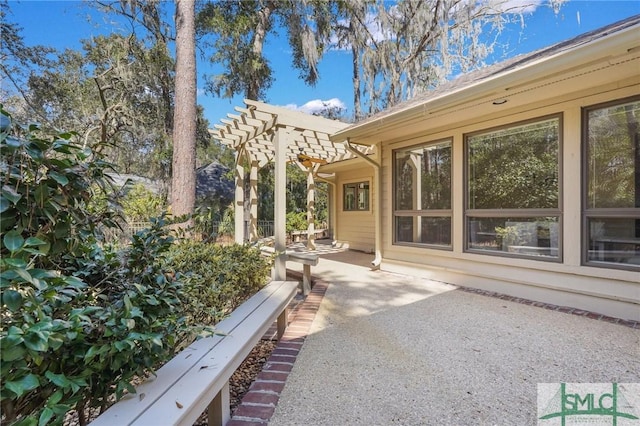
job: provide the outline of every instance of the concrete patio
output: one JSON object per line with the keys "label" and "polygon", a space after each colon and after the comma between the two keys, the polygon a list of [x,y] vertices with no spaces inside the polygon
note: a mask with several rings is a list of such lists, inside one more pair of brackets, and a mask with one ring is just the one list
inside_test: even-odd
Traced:
{"label": "concrete patio", "polygon": [[[637,323],[616,324],[579,315],[570,314],[462,290],[450,285],[412,277],[373,271],[367,266],[373,256],[356,252],[346,252],[321,246],[322,258],[312,273],[328,286],[305,340],[287,378],[269,422],[273,425],[434,425],[537,424],[537,384],[565,382],[640,383],[640,330]],[[632,401],[640,408],[640,401]]]}

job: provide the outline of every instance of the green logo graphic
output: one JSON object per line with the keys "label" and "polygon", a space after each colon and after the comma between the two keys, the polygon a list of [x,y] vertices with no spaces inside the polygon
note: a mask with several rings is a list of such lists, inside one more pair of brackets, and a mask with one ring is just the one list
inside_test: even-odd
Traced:
{"label": "green logo graphic", "polygon": [[[634,409],[634,404],[631,404],[625,394],[628,390],[624,385],[620,386],[616,383],[608,384],[588,383],[574,384],[560,383],[558,389],[556,384],[538,384],[539,418],[539,425],[552,424],[543,421],[553,419],[560,420],[560,424],[564,426],[568,423],[573,424],[597,424],[619,426],[619,420],[624,419],[627,425],[629,420],[634,424],[640,424],[639,418]],[[546,405],[540,410],[541,392],[547,390],[547,398],[549,393],[549,385],[557,390],[550,399],[542,399],[547,401]],[[629,398],[638,397],[631,391]],[[541,385],[547,385],[546,390]],[[557,425],[557,421],[552,423]]]}

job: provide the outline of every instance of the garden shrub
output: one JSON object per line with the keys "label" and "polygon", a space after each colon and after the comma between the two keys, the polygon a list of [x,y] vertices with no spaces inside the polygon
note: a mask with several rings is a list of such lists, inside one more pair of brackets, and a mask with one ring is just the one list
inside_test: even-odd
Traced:
{"label": "garden shrub", "polygon": [[[266,284],[269,278],[271,262],[262,256],[259,249],[245,245],[234,244],[226,246],[200,241],[186,240],[172,246],[165,258],[166,268],[172,270],[183,285],[181,295],[186,324],[196,330],[200,327],[217,323]],[[190,343],[190,336],[179,336],[183,342]]]}
{"label": "garden shrub", "polygon": [[113,169],[93,152],[74,143],[72,133],[43,137],[33,125],[19,137],[9,136],[10,128],[0,131],[0,176],[2,180],[0,195],[0,284],[2,304],[0,330],[0,403],[2,424],[23,425],[62,424],[67,412],[77,410],[80,425],[86,425],[85,407],[98,407],[101,411],[126,392],[135,392],[132,381],[144,378],[173,356],[177,349],[192,342],[200,330],[210,331],[212,326],[267,283],[271,263],[257,249],[241,245],[223,247],[203,242],[185,240],[176,244],[163,218],[151,219],[150,227],[133,235],[130,243],[120,248],[102,243],[101,232],[114,228],[121,219],[107,203],[93,203],[110,190],[107,172]]}
{"label": "garden shrub", "polygon": [[235,232],[235,214],[233,206],[229,206],[224,210],[222,219],[219,224],[218,233],[219,236],[233,236]]}
{"label": "garden shrub", "polygon": [[74,135],[69,133],[50,137],[39,136],[37,127],[31,126],[19,137],[8,136],[10,129],[3,128],[0,134],[0,174],[2,181],[0,196],[0,287],[2,294],[0,337],[1,376],[0,399],[3,423],[25,425],[62,424],[66,412],[78,409],[80,425],[86,424],[84,407],[105,407],[111,395],[122,396],[125,391],[133,391],[131,379],[146,375],[174,354],[175,336],[186,333],[181,316],[180,283],[164,270],[160,260],[173,241],[165,232],[163,220],[154,221],[151,228],[135,235],[130,246],[121,251],[97,243],[98,225],[114,226],[116,219],[110,211],[93,212],[86,207],[98,190],[106,186],[108,165],[91,151],[72,142]]}
{"label": "garden shrub", "polygon": [[289,235],[294,231],[308,230],[307,213],[305,212],[289,212],[286,216],[286,231]]}
{"label": "garden shrub", "polygon": [[124,215],[128,223],[135,222],[146,222],[153,217],[159,217],[166,208],[164,197],[153,192],[142,184],[133,184],[128,186],[125,196],[120,201]]}

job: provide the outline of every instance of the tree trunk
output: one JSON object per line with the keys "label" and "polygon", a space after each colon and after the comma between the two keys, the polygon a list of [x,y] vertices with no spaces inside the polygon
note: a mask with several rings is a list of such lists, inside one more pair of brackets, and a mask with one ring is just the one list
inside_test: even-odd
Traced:
{"label": "tree trunk", "polygon": [[[352,82],[353,80],[354,108],[354,118],[356,122],[363,118],[362,113],[361,99],[360,78],[359,55],[359,50],[355,42],[356,38],[354,35],[353,40],[351,44],[353,65],[353,75]],[[352,35],[356,34],[353,25],[353,21],[350,24],[350,31]]]}
{"label": "tree trunk", "polygon": [[195,44],[195,0],[176,0],[176,13],[175,17],[176,31],[176,61],[175,84],[175,98],[173,140],[173,157],[171,199],[172,214],[176,217],[193,213],[195,208],[195,196],[196,180],[195,165],[196,125],[197,121],[196,100],[196,67]]}
{"label": "tree trunk", "polygon": [[[262,54],[264,42],[272,13],[276,6],[272,1],[268,1],[261,10],[258,11],[258,20],[253,41],[252,51],[254,60],[259,62],[259,66],[263,67],[263,61]],[[262,88],[260,86],[263,80],[256,78],[249,82],[245,96],[249,99],[254,100],[258,100],[259,94]],[[257,66],[254,64],[249,64],[246,66]]]}

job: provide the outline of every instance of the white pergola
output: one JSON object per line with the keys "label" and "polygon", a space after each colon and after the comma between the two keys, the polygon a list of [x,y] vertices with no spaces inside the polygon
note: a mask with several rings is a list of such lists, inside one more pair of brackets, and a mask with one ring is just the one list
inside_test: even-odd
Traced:
{"label": "white pergola", "polygon": [[283,281],[286,277],[286,259],[283,254],[286,249],[286,163],[296,163],[307,175],[307,189],[308,249],[314,249],[314,218],[315,180],[319,167],[323,164],[353,158],[352,150],[343,143],[332,142],[328,136],[347,127],[347,123],[316,116],[252,100],[244,100],[245,107],[235,107],[236,114],[230,114],[210,131],[214,138],[235,150],[236,160],[235,181],[236,185],[234,206],[235,210],[235,241],[242,244],[245,240],[244,211],[245,200],[244,187],[244,164],[250,168],[249,219],[249,241],[257,240],[257,190],[258,170],[271,162],[275,163],[274,225],[275,251],[280,255],[276,258],[274,279]]}

